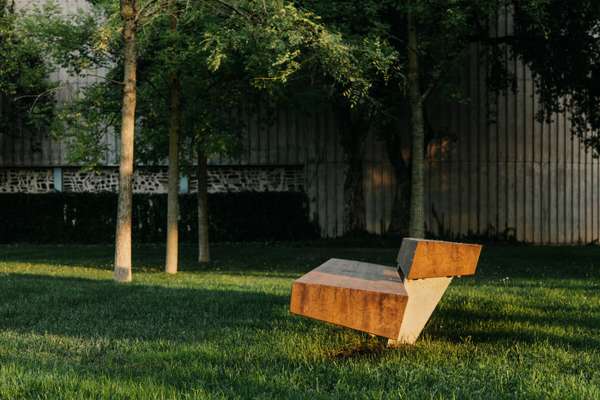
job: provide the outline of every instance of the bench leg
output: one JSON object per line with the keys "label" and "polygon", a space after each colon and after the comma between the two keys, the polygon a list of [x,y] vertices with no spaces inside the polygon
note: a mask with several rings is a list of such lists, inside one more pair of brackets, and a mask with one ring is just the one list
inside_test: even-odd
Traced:
{"label": "bench leg", "polygon": [[388,346],[393,347],[405,344],[414,344],[420,334],[428,321],[451,281],[451,277],[443,277],[441,278],[433,278],[414,280],[405,279],[404,284],[408,294],[408,301],[404,314],[398,339],[389,339]]}

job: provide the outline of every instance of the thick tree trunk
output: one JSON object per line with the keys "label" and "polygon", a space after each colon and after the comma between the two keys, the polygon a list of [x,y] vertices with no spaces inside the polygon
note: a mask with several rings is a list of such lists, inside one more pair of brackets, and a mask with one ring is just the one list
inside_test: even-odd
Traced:
{"label": "thick tree trunk", "polygon": [[411,193],[410,206],[410,213],[409,236],[416,238],[423,238],[425,234],[424,186],[424,150],[425,138],[423,101],[419,79],[419,63],[418,42],[416,22],[413,15],[410,12],[407,19],[408,31],[407,51],[408,57],[408,70],[407,74],[408,86],[408,93],[411,117],[412,137]]}
{"label": "thick tree trunk", "polygon": [[207,191],[208,191],[207,168],[207,160],[205,154],[199,146],[198,151],[198,162],[197,173],[198,187],[197,196],[198,218],[198,261],[201,263],[208,263],[210,260],[209,239],[208,210]]}
{"label": "thick tree trunk", "polygon": [[136,76],[137,62],[135,37],[136,31],[136,0],[121,0],[120,7],[123,24],[124,58],[124,84],[122,106],[121,137],[119,181],[118,211],[116,225],[114,273],[114,279],[119,282],[129,282],[132,278],[131,266],[132,222],[132,186],[134,155],[134,142],[136,95]]}
{"label": "thick tree trunk", "polygon": [[390,137],[386,139],[386,147],[389,160],[393,168],[396,182],[396,187],[392,209],[390,223],[388,227],[387,233],[394,235],[404,236],[408,235],[409,229],[411,182],[410,164],[403,158],[401,144],[398,136],[394,133],[390,133]]}
{"label": "thick tree trunk", "polygon": [[179,135],[181,124],[181,93],[180,82],[175,73],[171,76],[170,116],[169,139],[169,153],[167,215],[167,232],[166,255],[166,262],[165,271],[172,274],[176,273],[178,269],[178,228],[179,206],[178,202],[179,184]]}

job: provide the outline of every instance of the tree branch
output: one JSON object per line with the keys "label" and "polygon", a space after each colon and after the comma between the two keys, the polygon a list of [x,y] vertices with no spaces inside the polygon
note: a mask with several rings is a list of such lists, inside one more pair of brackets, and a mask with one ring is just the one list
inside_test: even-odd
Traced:
{"label": "tree branch", "polygon": [[107,78],[108,77],[96,74],[88,73],[84,73],[80,76],[85,77],[93,77],[101,79],[107,82],[108,82],[120,85],[124,85],[124,83],[123,81],[119,81]]}
{"label": "tree branch", "polygon": [[227,2],[223,0],[211,0],[236,13],[241,16],[245,18],[250,19],[249,15],[242,11],[234,5]]}
{"label": "tree branch", "polygon": [[146,16],[145,14],[146,10],[150,9],[150,7],[156,4],[162,0],[148,0],[139,10],[137,13],[135,20],[136,20],[136,23],[142,18]]}
{"label": "tree branch", "polygon": [[41,98],[48,95],[53,92],[58,90],[64,87],[64,85],[57,85],[57,86],[49,89],[39,94],[35,95],[25,95],[19,96],[14,98],[14,101],[17,101],[21,99],[28,98],[34,98],[34,100],[28,111],[30,113],[32,113],[35,107]]}

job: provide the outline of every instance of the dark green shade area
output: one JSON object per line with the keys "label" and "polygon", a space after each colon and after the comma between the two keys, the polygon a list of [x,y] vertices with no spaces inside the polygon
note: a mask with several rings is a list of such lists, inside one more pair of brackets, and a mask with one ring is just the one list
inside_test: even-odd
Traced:
{"label": "dark green shade area", "polygon": [[[53,193],[49,194],[0,194],[0,243],[110,243],[114,241],[117,195],[113,193]],[[309,221],[308,200],[305,194],[293,192],[241,192],[210,194],[208,199],[209,205],[209,219],[211,241],[268,240],[289,240],[318,238],[318,228]],[[157,243],[165,240],[167,194],[135,194],[133,206],[133,241],[140,243]],[[184,242],[195,242],[197,238],[197,201],[195,195],[180,195],[180,239]]]}

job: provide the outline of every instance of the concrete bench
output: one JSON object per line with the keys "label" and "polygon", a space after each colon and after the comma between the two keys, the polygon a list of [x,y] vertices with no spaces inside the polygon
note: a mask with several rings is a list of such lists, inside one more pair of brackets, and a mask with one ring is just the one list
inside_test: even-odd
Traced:
{"label": "concrete bench", "polygon": [[398,256],[398,268],[349,260],[331,259],[295,281],[292,287],[290,311],[295,314],[331,323],[388,338],[391,345],[415,342],[445,291],[454,276],[474,275],[481,249],[480,245],[405,238],[402,243]]}

